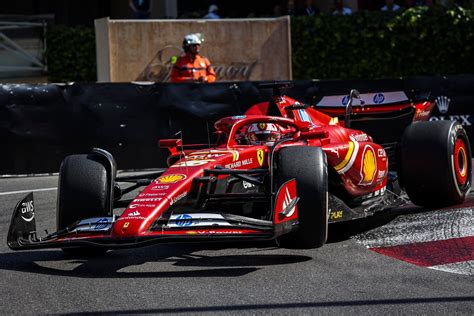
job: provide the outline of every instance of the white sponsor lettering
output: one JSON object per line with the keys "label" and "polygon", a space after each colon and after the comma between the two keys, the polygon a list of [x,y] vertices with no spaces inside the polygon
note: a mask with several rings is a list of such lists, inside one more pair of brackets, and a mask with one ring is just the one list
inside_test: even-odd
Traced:
{"label": "white sponsor lettering", "polygon": [[461,125],[466,126],[471,126],[472,124],[470,119],[470,115],[450,115],[448,116],[437,116],[439,117],[434,116],[430,117],[429,121],[448,120],[454,121],[458,121]]}
{"label": "white sponsor lettering", "polygon": [[182,193],[177,196],[173,198],[171,198],[170,203],[170,205],[173,205],[174,204],[183,198],[187,195],[187,192],[184,192]]}
{"label": "white sponsor lettering", "polygon": [[135,199],[134,202],[157,202],[162,200],[162,198],[137,198],[139,199]]}
{"label": "white sponsor lettering", "polygon": [[382,171],[378,171],[377,178],[380,179],[384,177],[386,173],[386,171],[384,170]]}
{"label": "white sponsor lettering", "polygon": [[255,187],[255,185],[249,182],[245,181],[243,181],[243,188],[248,189],[254,187]]}
{"label": "white sponsor lettering", "polygon": [[378,157],[386,157],[386,153],[384,149],[378,149]]}
{"label": "white sponsor lettering", "polygon": [[137,216],[141,215],[140,212],[136,211],[133,212],[128,214],[128,216]]}
{"label": "white sponsor lettering", "polygon": [[21,216],[22,219],[28,222],[31,222],[34,218],[34,208],[33,201],[30,201],[22,203],[21,212],[22,215]]}
{"label": "white sponsor lettering", "polygon": [[154,186],[150,189],[153,190],[165,190],[169,189],[169,185],[157,185],[155,186]]}
{"label": "white sponsor lettering", "polygon": [[116,221],[127,220],[144,220],[147,218],[143,216],[124,216],[126,217],[121,217]]}
{"label": "white sponsor lettering", "polygon": [[369,141],[368,135],[366,134],[353,134],[355,135],[351,135],[353,139],[357,140],[355,141],[364,142]]}
{"label": "white sponsor lettering", "polygon": [[252,164],[253,162],[253,158],[248,158],[250,159],[246,159],[239,161],[238,161],[225,165],[225,168],[230,169],[234,169],[239,168],[243,166]]}
{"label": "white sponsor lettering", "polygon": [[148,197],[161,196],[166,195],[166,193],[142,193],[138,196],[143,197]]}
{"label": "white sponsor lettering", "polygon": [[205,160],[188,160],[179,162],[171,166],[172,167],[192,167],[204,165],[214,161],[213,159],[207,159]]}
{"label": "white sponsor lettering", "polygon": [[147,208],[156,207],[156,205],[154,204],[132,204],[128,206],[129,209],[142,208]]}

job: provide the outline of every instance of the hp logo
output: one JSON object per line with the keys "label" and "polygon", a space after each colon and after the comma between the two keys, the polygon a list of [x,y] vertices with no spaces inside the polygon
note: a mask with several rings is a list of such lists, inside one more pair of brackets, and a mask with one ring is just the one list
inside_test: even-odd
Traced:
{"label": "hp logo", "polygon": [[182,214],[184,215],[179,215],[176,219],[176,225],[183,227],[187,226],[191,226],[193,222],[192,218],[193,217],[187,214]]}
{"label": "hp logo", "polygon": [[375,104],[380,104],[384,102],[385,98],[383,94],[381,93],[379,93],[375,95],[374,94],[373,101]]}
{"label": "hp logo", "polygon": [[350,99],[349,95],[347,95],[343,97],[342,101],[342,105],[346,106],[345,105],[349,102],[349,97]]}

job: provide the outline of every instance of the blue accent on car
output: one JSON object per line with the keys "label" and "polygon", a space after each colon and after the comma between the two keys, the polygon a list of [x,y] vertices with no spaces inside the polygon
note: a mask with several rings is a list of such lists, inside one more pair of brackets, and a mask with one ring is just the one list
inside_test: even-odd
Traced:
{"label": "blue accent on car", "polygon": [[190,226],[193,224],[192,216],[191,216],[187,214],[182,214],[184,215],[179,215],[176,219],[176,225],[179,226],[183,227]]}
{"label": "blue accent on car", "polygon": [[94,230],[102,230],[107,228],[109,222],[107,218],[101,218],[95,223]]}
{"label": "blue accent on car", "polygon": [[341,102],[343,103],[341,104],[345,106],[348,102],[350,97],[351,96],[348,95],[344,96]]}
{"label": "blue accent on car", "polygon": [[310,117],[305,110],[301,109],[299,109],[298,112],[300,117],[302,121],[313,123]]}
{"label": "blue accent on car", "polygon": [[244,119],[248,116],[244,115],[240,115],[238,116],[233,116],[231,117],[233,120]]}
{"label": "blue accent on car", "polygon": [[373,100],[374,104],[380,104],[384,102],[385,98],[385,97],[382,93],[378,93],[374,95]]}

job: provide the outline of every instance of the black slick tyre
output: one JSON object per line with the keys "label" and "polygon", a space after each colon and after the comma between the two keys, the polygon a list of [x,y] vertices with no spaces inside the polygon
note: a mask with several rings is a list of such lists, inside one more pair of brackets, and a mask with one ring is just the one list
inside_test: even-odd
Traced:
{"label": "black slick tyre", "polygon": [[[94,217],[101,217],[112,216],[107,209],[108,188],[107,171],[103,164],[96,160],[93,155],[70,155],[65,158],[62,163],[60,168],[58,188],[57,211],[57,230],[63,229],[79,220]],[[81,247],[77,248],[63,248],[64,253],[79,255],[95,254],[104,253],[107,249],[98,248]]]}
{"label": "black slick tyre", "polygon": [[280,150],[278,154],[277,170],[275,175],[277,187],[289,180],[295,178],[297,194],[299,201],[297,205],[298,211],[298,230],[280,238],[282,246],[293,248],[317,248],[323,246],[327,239],[328,227],[328,184],[327,161],[326,156],[320,147],[287,147]]}
{"label": "black slick tyre", "polygon": [[471,187],[472,175],[472,165],[470,144],[466,132],[458,122],[450,121],[434,121],[432,122],[418,122],[407,127],[402,138],[400,152],[400,176],[406,192],[413,203],[422,206],[442,206],[458,204],[463,202]]}

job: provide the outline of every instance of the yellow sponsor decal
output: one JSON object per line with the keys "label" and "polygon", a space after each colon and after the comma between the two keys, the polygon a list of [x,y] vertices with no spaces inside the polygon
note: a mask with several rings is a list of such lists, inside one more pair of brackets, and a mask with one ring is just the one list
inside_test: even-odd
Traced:
{"label": "yellow sponsor decal", "polygon": [[345,157],[339,164],[334,167],[336,171],[338,171],[344,168],[349,162],[351,158],[354,151],[354,142],[350,141],[349,143],[349,147]]}
{"label": "yellow sponsor decal", "polygon": [[165,184],[176,183],[185,179],[186,177],[185,175],[181,174],[170,174],[168,175],[162,176],[158,178],[155,182],[158,184]]}
{"label": "yellow sponsor decal", "polygon": [[342,210],[340,211],[331,211],[330,214],[330,219],[339,219],[343,217],[343,212]]}
{"label": "yellow sponsor decal", "polygon": [[373,180],[375,172],[376,167],[375,164],[375,158],[372,151],[369,150],[365,152],[364,159],[364,167],[363,169],[364,173],[364,177],[363,181],[366,182],[370,182]]}
{"label": "yellow sponsor decal", "polygon": [[257,149],[257,159],[260,166],[264,165],[263,164],[264,158],[264,151],[261,149]]}
{"label": "yellow sponsor decal", "polygon": [[368,185],[372,184],[376,174],[377,164],[375,156],[375,152],[373,148],[370,146],[366,146],[365,150],[364,150],[361,168],[361,180],[359,184],[362,185]]}
{"label": "yellow sponsor decal", "polygon": [[210,154],[210,155],[215,154],[222,154],[231,153],[233,157],[233,161],[234,161],[238,160],[239,156],[239,152],[235,150],[210,150],[208,151],[200,151],[191,153],[191,155],[195,155]]}
{"label": "yellow sponsor decal", "polygon": [[129,226],[129,222],[125,222],[123,226],[122,227],[122,232],[125,232]]}

